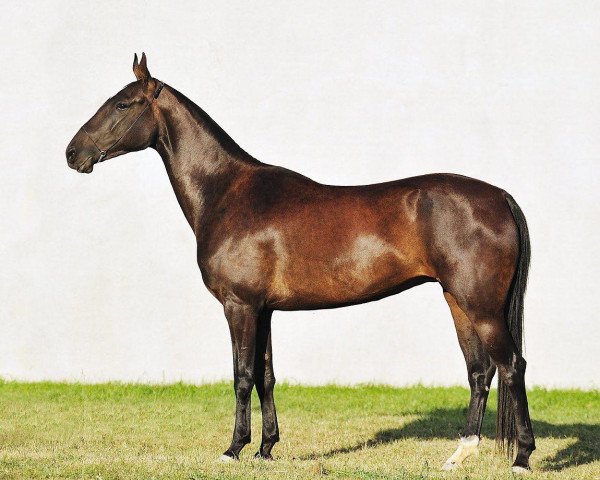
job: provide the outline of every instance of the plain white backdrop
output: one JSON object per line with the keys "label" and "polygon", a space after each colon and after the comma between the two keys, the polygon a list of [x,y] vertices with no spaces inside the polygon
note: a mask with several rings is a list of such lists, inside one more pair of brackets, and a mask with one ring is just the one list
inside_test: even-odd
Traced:
{"label": "plain white backdrop", "polygon": [[[600,387],[600,298],[598,277],[600,264],[600,4],[596,2],[437,2],[420,0],[412,2],[246,2],[4,2],[0,26],[0,376],[8,379],[90,381],[209,381],[232,377],[229,332],[220,306],[204,288],[195,260],[195,239],[178,206],[159,156],[152,149],[105,162],[87,177],[67,168],[64,152],[69,140],[105,99],[134,79],[131,69],[134,52],[146,51],[150,72],[199,104],[245,149],[260,160],[294,169],[319,181],[336,184],[372,183],[432,172],[454,172],[476,177],[508,190],[522,206],[530,226],[533,253],[525,321],[529,385]],[[279,380],[313,383],[382,382],[396,384],[466,384],[466,371],[440,286],[428,284],[379,302],[336,310],[274,314],[274,369]]]}

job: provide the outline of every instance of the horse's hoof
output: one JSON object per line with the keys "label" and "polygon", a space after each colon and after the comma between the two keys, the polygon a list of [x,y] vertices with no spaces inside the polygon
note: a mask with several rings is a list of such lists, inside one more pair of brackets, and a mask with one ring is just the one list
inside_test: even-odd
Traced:
{"label": "horse's hoof", "polygon": [[472,455],[478,455],[479,437],[474,435],[465,438],[461,438],[457,449],[450,458],[446,461],[442,467],[442,470],[447,471],[451,471],[457,469],[463,462],[467,458]]}
{"label": "horse's hoof", "polygon": [[265,455],[258,451],[254,456],[255,459],[261,459],[267,461],[274,461],[274,459],[271,454],[267,454]]}
{"label": "horse's hoof", "polygon": [[457,463],[450,461],[446,461],[442,467],[441,469],[444,471],[452,471],[457,469],[459,465]]}
{"label": "horse's hoof", "polygon": [[224,454],[219,457],[219,462],[224,463],[228,463],[232,462],[239,461],[239,458],[236,458],[232,456],[225,454]]}
{"label": "horse's hoof", "polygon": [[513,466],[512,469],[512,473],[516,475],[523,475],[530,474],[532,469],[524,467],[520,466]]}

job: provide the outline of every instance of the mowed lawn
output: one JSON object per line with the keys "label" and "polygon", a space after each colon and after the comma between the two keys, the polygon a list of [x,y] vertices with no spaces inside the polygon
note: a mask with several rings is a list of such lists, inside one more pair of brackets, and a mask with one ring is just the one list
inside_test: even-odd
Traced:
{"label": "mowed lawn", "polygon": [[[509,463],[505,457],[494,453],[495,391],[491,395],[480,456],[469,459],[459,472],[442,472],[438,469],[456,447],[458,434],[465,420],[468,392],[465,388],[396,388],[381,386],[342,387],[336,386],[314,387],[279,385],[275,389],[282,439],[274,448],[275,463],[252,459],[260,441],[260,412],[258,399],[253,396],[253,442],[244,449],[240,463],[221,464],[216,461],[228,445],[233,424],[234,398],[232,385],[227,383],[198,386],[181,385],[156,386],[110,384],[96,385],[2,382],[0,386],[0,479],[68,478],[105,479],[305,478],[416,479],[440,478],[459,479],[511,478]],[[534,389],[528,393],[538,449],[532,457],[533,474],[527,478],[600,479],[600,392]]]}

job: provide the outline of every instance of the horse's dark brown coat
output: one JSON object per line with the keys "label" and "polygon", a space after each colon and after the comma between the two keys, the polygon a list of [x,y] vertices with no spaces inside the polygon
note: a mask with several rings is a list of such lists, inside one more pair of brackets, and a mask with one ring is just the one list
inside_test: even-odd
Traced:
{"label": "horse's dark brown coat", "polygon": [[[152,100],[159,83],[148,74],[145,55],[133,66],[138,81],[129,85],[105,103],[70,143],[67,152],[69,166],[81,172],[92,172],[99,150],[127,132],[106,158],[149,147],[156,149],[162,158],[180,206],[197,239],[197,259],[206,288],[223,304],[231,333],[237,406],[233,441],[226,454],[235,458],[250,439],[250,390],[256,384],[263,408],[263,439],[258,455],[271,459],[271,448],[279,437],[274,402],[270,326],[272,310],[289,310],[331,308],[376,300],[427,281],[439,281],[452,312],[460,344],[467,362],[472,395],[465,435],[479,435],[488,390],[497,364],[502,378],[510,388],[517,424],[518,454],[514,464],[527,467],[529,454],[535,449],[524,387],[524,362],[506,324],[506,308],[520,255],[519,242],[520,231],[503,190],[474,179],[452,174],[433,174],[374,185],[352,186],[326,186],[290,170],[261,163],[242,150],[206,113],[173,88],[165,86],[157,99]],[[142,113],[139,123],[127,133],[132,121]]]}

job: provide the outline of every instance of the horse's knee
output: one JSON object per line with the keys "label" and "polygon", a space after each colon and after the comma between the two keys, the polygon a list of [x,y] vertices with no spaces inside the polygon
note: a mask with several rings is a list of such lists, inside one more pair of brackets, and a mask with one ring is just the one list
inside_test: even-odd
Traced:
{"label": "horse's knee", "polygon": [[269,371],[267,371],[266,373],[265,371],[264,382],[264,387],[266,391],[272,391],[274,388],[276,383],[276,379],[273,373]]}
{"label": "horse's knee", "polygon": [[236,380],[234,388],[235,390],[236,396],[242,400],[246,400],[250,397],[252,390],[254,386],[254,381],[251,375],[240,374]]}

